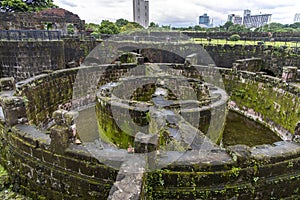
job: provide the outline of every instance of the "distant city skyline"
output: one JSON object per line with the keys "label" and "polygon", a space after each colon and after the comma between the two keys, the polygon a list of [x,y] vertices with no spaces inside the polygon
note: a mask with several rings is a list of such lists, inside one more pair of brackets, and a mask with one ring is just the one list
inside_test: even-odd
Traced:
{"label": "distant city skyline", "polygon": [[[213,20],[215,26],[223,24],[227,21],[228,15],[234,13],[241,16],[243,15],[243,10],[247,9],[251,10],[254,15],[259,14],[268,13],[272,14],[272,18],[271,22],[276,22],[284,24],[290,24],[294,23],[295,14],[300,12],[300,2],[296,0],[272,0],[274,1],[248,0],[243,1],[237,0],[229,0],[220,2],[219,0],[202,1],[192,0],[177,0],[175,3],[174,0],[149,0],[150,5],[150,22],[154,22],[160,25],[170,25],[174,27],[181,27],[194,26],[199,23],[199,16],[206,12]],[[116,21],[118,19],[123,18],[133,22],[133,4],[132,0],[84,0],[86,1],[78,0],[54,0],[54,3],[61,7],[79,15],[81,19],[85,20],[88,23],[101,23],[102,20]]]}

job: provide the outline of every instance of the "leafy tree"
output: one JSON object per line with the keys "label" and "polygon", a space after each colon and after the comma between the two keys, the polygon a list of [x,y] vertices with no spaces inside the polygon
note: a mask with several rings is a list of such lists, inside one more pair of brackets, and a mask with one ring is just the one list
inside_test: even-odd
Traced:
{"label": "leafy tree", "polygon": [[144,29],[144,27],[139,24],[135,22],[128,22],[128,24],[127,24],[121,28],[121,32],[125,32],[132,31],[140,29]]}
{"label": "leafy tree", "polygon": [[256,29],[255,28],[255,32],[261,32],[259,31],[270,32],[278,32],[280,30],[284,29],[284,25],[283,24],[272,22],[274,23],[267,24],[263,26]]}
{"label": "leafy tree", "polygon": [[102,34],[116,34],[120,33],[120,31],[117,25],[114,23],[108,20],[102,20],[101,24],[99,28],[98,32]]}
{"label": "leafy tree", "polygon": [[202,26],[197,25],[195,27],[194,25],[194,30],[197,31],[205,31],[205,28],[200,27]]}
{"label": "leafy tree", "polygon": [[98,32],[100,27],[100,25],[93,23],[86,23],[85,26],[86,30],[93,32]]}
{"label": "leafy tree", "polygon": [[57,7],[53,2],[53,0],[25,0],[25,1],[29,8],[29,11],[34,12],[40,11],[48,8],[53,8]]}
{"label": "leafy tree", "polygon": [[229,33],[230,32],[250,32],[250,29],[245,27],[244,25],[234,24],[232,25],[228,28]]}
{"label": "leafy tree", "polygon": [[44,10],[42,9],[57,7],[53,2],[53,0],[0,0],[0,10],[3,12],[34,12]]}
{"label": "leafy tree", "polygon": [[74,26],[71,24],[70,23],[67,27],[67,31],[68,35],[73,35],[75,33]]}
{"label": "leafy tree", "polygon": [[117,20],[116,20],[115,24],[120,28],[121,28],[129,23],[129,21],[125,19],[121,18]]}
{"label": "leafy tree", "polygon": [[230,36],[229,40],[232,41],[236,41],[240,40],[240,36],[238,34],[234,34]]}
{"label": "leafy tree", "polygon": [[150,22],[149,28],[158,28],[159,26],[160,25],[153,23],[155,22]]}
{"label": "leafy tree", "polygon": [[0,8],[2,12],[27,12],[29,10],[28,6],[24,1],[20,0],[1,0],[0,3]]}
{"label": "leafy tree", "polygon": [[234,25],[233,22],[229,21],[227,21],[223,26],[224,30],[228,31],[230,27]]}
{"label": "leafy tree", "polygon": [[300,22],[295,22],[297,23],[291,24],[290,23],[289,27],[295,29],[299,29],[300,27]]}

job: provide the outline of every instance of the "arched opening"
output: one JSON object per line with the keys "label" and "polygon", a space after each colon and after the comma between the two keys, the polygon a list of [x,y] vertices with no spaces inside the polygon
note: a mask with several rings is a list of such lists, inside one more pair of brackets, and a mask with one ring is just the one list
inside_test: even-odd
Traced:
{"label": "arched opening", "polygon": [[69,24],[67,27],[67,34],[70,35],[74,35],[75,31],[74,25],[73,24]]}

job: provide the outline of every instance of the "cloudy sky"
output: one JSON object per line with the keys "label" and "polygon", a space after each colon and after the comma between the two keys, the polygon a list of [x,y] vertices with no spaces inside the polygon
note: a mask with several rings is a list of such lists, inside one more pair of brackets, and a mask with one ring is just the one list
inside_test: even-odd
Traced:
{"label": "cloudy sky", "polygon": [[[244,9],[250,9],[253,14],[268,13],[272,14],[272,22],[277,22],[285,24],[289,24],[293,23],[295,13],[300,13],[300,4],[299,0],[228,0],[224,1],[218,0],[149,0],[150,8],[150,22],[152,21],[160,25],[183,26],[193,26],[197,24],[199,15],[206,13],[213,19],[214,25],[224,24],[226,22],[228,14],[232,13],[242,15]],[[61,7],[79,15],[82,20],[83,18],[87,22],[100,23],[102,20],[107,19],[111,21],[121,18],[127,19],[133,21],[132,0],[54,0],[54,3]]]}

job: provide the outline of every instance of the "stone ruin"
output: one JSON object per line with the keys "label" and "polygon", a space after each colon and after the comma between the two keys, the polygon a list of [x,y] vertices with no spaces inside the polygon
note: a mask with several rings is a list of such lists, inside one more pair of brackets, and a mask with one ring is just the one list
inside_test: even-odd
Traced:
{"label": "stone ruin", "polygon": [[69,35],[68,31],[68,27],[73,30],[73,35],[76,36],[85,33],[85,21],[80,19],[79,16],[61,8],[53,8],[47,9],[33,14],[31,13],[14,13],[0,12],[0,30],[45,30],[60,31],[62,35]]}
{"label": "stone ruin", "polygon": [[[299,134],[300,89],[296,77],[298,72],[292,67],[283,68],[282,78],[273,77],[259,71],[246,72],[248,66],[240,66],[253,60],[240,61],[238,68],[217,68],[224,83],[224,88],[208,83],[210,73],[201,76],[196,68],[209,71],[211,65],[197,65],[197,58],[189,51],[186,57],[179,59],[174,55],[164,56],[162,52],[139,47],[139,53],[131,54],[125,60],[119,59],[104,64],[92,62],[77,68],[62,69],[46,73],[17,82],[12,78],[4,78],[0,80],[1,93],[0,100],[1,108],[0,139],[1,164],[8,170],[15,189],[35,199],[43,198],[52,199],[214,199],[231,199],[293,198],[299,195],[300,171],[300,146],[295,135]],[[221,113],[226,113],[228,108],[264,124],[280,135],[283,141],[251,147],[239,144],[225,148],[219,145],[222,137],[218,124],[222,126],[225,120]],[[100,139],[90,142],[76,143],[82,133],[74,134],[74,126],[79,110],[95,104],[96,120],[100,130],[97,134],[104,136],[107,140]],[[124,129],[120,123],[132,123],[148,127],[142,130],[132,124],[131,129]],[[176,59],[179,63],[166,63],[162,61]],[[146,54],[148,60],[161,62],[144,63]],[[204,126],[212,120],[211,129]],[[169,69],[168,74],[162,73],[162,69]],[[181,45],[181,51],[190,47]],[[135,69],[134,76],[127,76]],[[130,90],[132,86],[137,86],[136,90]]]}

